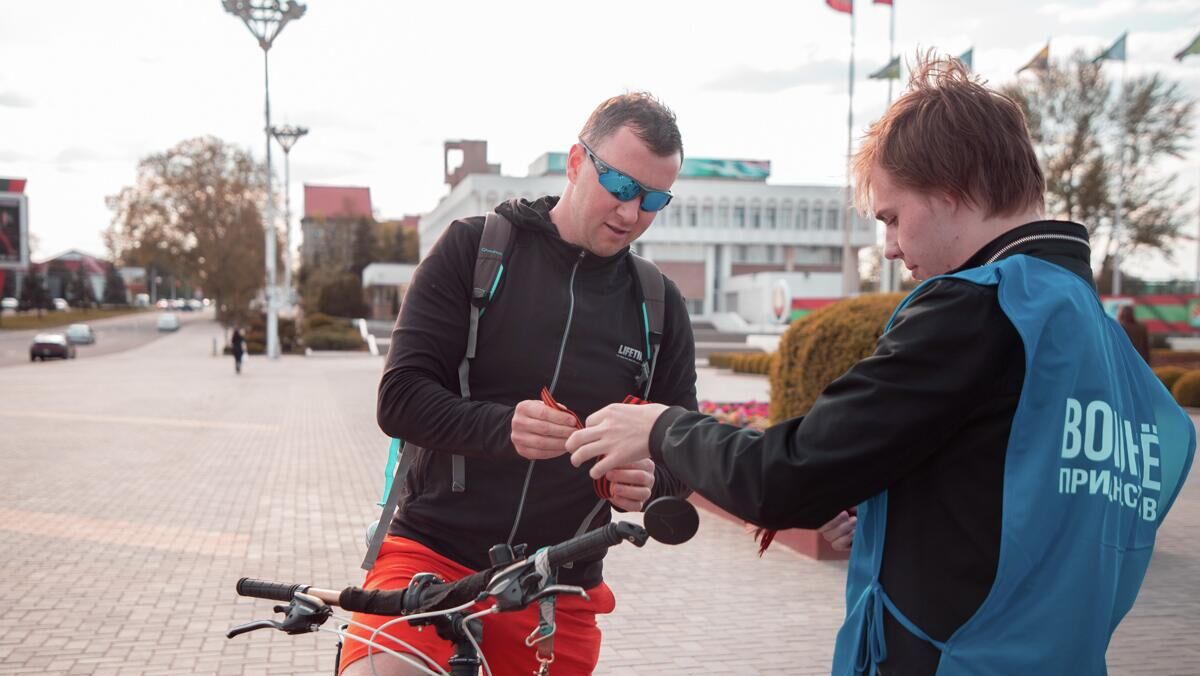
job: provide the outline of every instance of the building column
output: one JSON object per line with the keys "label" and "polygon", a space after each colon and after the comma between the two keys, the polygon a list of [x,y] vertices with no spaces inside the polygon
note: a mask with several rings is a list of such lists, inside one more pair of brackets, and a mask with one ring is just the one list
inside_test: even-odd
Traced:
{"label": "building column", "polygon": [[704,283],[705,293],[702,311],[704,315],[710,315],[716,311],[716,296],[717,292],[716,283],[716,244],[706,244],[704,250]]}

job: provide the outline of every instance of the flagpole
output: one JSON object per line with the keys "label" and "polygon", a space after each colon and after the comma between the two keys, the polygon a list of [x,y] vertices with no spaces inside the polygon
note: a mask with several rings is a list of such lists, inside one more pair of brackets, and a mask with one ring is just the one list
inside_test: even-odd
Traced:
{"label": "flagpole", "polygon": [[1119,87],[1118,109],[1119,123],[1118,127],[1119,135],[1119,145],[1116,207],[1114,217],[1114,231],[1113,236],[1116,242],[1113,267],[1111,292],[1115,296],[1120,296],[1122,292],[1121,275],[1121,247],[1123,231],[1122,215],[1123,209],[1123,192],[1125,153],[1125,132],[1124,87],[1126,71],[1126,59],[1122,58],[1121,79]]}
{"label": "flagpole", "polygon": [[[884,247],[880,252],[880,291],[885,293],[897,291],[899,287],[897,278],[899,272],[897,263],[886,258],[886,233]],[[893,1],[890,5],[889,46],[889,65],[895,57],[895,5]],[[893,79],[888,77],[888,91],[886,108],[890,108],[893,94]]]}
{"label": "flagpole", "polygon": [[857,260],[852,260],[853,256],[850,234],[853,220],[851,206],[851,157],[853,137],[853,106],[854,84],[855,14],[851,3],[850,36],[850,49],[848,99],[848,123],[846,165],[846,216],[844,220],[842,249],[843,285],[843,295],[849,297],[857,291],[854,282]]}

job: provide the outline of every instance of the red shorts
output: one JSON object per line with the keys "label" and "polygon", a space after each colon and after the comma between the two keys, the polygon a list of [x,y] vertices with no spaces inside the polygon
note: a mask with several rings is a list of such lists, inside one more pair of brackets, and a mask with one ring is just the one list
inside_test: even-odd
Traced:
{"label": "red shorts", "polygon": [[[585,676],[592,673],[599,658],[601,632],[595,621],[595,615],[611,613],[615,607],[615,597],[604,582],[587,590],[589,600],[574,596],[559,596],[555,614],[556,630],[552,671],[555,676]],[[404,589],[416,573],[430,572],[447,581],[454,581],[475,572],[438,554],[421,544],[404,538],[389,536],[385,539],[376,563],[363,582],[364,589]],[[524,640],[538,626],[537,604],[520,611],[494,614],[482,618],[484,640],[480,647],[494,675],[532,674],[537,668],[536,649],[525,646]],[[453,652],[452,643],[439,638],[432,625],[419,630],[403,621],[390,626],[377,636],[375,641],[404,654],[411,651],[384,637],[389,634],[410,644],[445,668]],[[369,646],[347,637],[343,642],[339,673],[352,662],[367,656]],[[377,628],[394,617],[353,613],[354,621]],[[348,632],[369,639],[370,632],[351,625]],[[490,601],[475,605],[474,612],[491,605]]]}

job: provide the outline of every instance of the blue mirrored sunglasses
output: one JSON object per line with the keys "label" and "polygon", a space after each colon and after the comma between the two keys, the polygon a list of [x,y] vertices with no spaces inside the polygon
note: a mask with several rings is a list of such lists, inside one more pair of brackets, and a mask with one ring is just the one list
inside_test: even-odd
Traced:
{"label": "blue mirrored sunglasses", "polygon": [[648,212],[656,212],[666,207],[670,202],[673,196],[669,191],[656,190],[648,188],[635,179],[617,170],[597,157],[587,144],[580,140],[582,146],[595,167],[600,185],[620,201],[627,202],[641,195],[640,210]]}

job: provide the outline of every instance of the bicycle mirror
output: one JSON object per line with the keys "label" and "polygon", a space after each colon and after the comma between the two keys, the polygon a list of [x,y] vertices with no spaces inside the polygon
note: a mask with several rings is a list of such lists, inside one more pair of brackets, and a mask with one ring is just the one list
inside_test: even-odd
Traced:
{"label": "bicycle mirror", "polygon": [[699,524],[698,514],[695,507],[685,499],[673,496],[663,496],[650,503],[644,510],[644,527],[653,539],[664,544],[675,545],[688,541],[696,534]]}

